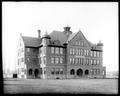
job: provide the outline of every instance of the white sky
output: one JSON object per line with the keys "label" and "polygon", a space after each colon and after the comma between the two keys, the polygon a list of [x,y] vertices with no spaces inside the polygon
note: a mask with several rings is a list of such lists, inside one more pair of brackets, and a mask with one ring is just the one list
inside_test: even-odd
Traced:
{"label": "white sky", "polygon": [[18,39],[21,32],[23,34],[21,35],[37,37],[37,31],[39,28],[42,32],[42,34],[47,30],[48,34],[54,30],[64,31],[63,30],[63,26],[64,28],[67,24],[71,27],[71,31],[76,32],[80,29],[87,39],[93,43],[97,43],[100,39],[102,41],[104,45],[103,64],[105,66],[106,66],[107,71],[113,71],[118,70],[118,3],[116,2],[58,2],[60,3],[54,2],[2,2],[2,32],[3,60],[3,65],[5,65],[5,69],[15,70],[15,63],[17,63],[17,47]]}

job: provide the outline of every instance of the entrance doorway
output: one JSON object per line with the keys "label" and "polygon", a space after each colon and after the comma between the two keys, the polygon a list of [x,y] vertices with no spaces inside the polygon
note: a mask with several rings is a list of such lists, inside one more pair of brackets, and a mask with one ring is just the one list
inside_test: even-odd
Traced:
{"label": "entrance doorway", "polygon": [[89,75],[89,70],[87,70],[89,69],[85,70],[85,75]]}
{"label": "entrance doorway", "polygon": [[81,77],[82,77],[83,73],[83,70],[82,69],[78,69],[77,71],[77,75]]}
{"label": "entrance doorway", "polygon": [[35,78],[38,78],[39,72],[38,68],[37,70],[36,68],[34,72]]}

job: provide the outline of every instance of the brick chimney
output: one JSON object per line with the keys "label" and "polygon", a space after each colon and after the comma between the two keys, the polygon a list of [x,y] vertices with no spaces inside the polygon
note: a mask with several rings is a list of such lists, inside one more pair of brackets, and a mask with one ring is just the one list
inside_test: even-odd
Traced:
{"label": "brick chimney", "polygon": [[64,31],[67,36],[69,37],[72,33],[72,31],[70,31],[70,28],[72,27],[66,26],[68,27],[64,27]]}
{"label": "brick chimney", "polygon": [[38,38],[41,38],[41,30],[38,30]]}

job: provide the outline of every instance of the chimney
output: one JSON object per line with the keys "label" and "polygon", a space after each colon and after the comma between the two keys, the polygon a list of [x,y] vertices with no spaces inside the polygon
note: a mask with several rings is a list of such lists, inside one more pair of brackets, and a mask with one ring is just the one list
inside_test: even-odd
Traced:
{"label": "chimney", "polygon": [[65,27],[64,26],[64,31],[70,31],[70,28],[72,27],[67,27],[69,26]]}
{"label": "chimney", "polygon": [[41,30],[38,30],[38,38],[41,38]]}
{"label": "chimney", "polygon": [[64,31],[67,36],[69,37],[72,33],[72,31],[70,31],[70,28],[72,27],[66,26],[68,27],[64,27]]}

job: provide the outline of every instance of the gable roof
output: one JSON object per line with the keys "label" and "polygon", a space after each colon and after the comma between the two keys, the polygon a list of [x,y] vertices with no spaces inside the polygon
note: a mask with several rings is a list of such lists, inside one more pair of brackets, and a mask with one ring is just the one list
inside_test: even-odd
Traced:
{"label": "gable roof", "polygon": [[33,37],[30,37],[22,36],[24,44],[25,44],[25,46],[33,47],[37,47],[40,46],[41,42],[41,39]]}
{"label": "gable roof", "polygon": [[74,32],[76,33],[71,34],[66,42],[67,43],[71,40],[76,36],[78,32]]}

